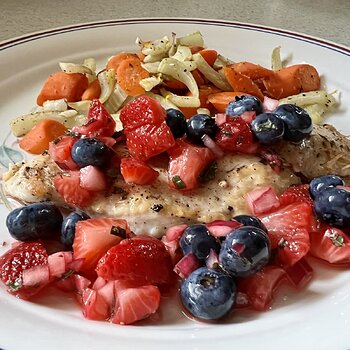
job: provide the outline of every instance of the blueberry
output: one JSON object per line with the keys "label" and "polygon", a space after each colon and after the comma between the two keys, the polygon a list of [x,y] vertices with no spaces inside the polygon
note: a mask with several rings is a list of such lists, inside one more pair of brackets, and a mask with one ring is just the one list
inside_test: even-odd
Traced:
{"label": "blueberry", "polygon": [[166,123],[169,127],[175,139],[183,136],[185,134],[187,125],[186,119],[182,112],[181,111],[176,109],[171,108],[166,110]]}
{"label": "blueberry", "polygon": [[63,221],[61,229],[60,241],[63,244],[67,247],[71,248],[74,240],[75,234],[75,226],[78,221],[86,220],[90,218],[85,212],[80,211],[76,211],[69,214]]}
{"label": "blueberry", "polygon": [[325,176],[320,176],[313,179],[310,183],[310,192],[313,199],[325,189],[330,187],[343,186],[345,185],[344,181],[339,176],[333,175],[323,175]]}
{"label": "blueberry", "polygon": [[344,189],[334,187],[330,187],[325,189],[315,197],[314,202],[314,209],[317,216],[324,221],[333,226],[340,228],[346,228],[350,226],[350,192]]}
{"label": "blueberry", "polygon": [[199,260],[203,262],[209,255],[211,249],[218,253],[220,249],[220,245],[218,241],[212,236],[208,230],[205,225],[200,224],[196,224],[190,226],[186,228],[180,239],[180,246],[184,254],[193,253],[197,258]]}
{"label": "blueberry", "polygon": [[203,144],[202,140],[202,136],[206,134],[210,137],[214,138],[217,131],[217,127],[214,118],[212,118],[208,115],[204,114],[196,114],[190,118],[187,122],[187,126],[186,133],[188,139],[192,142],[199,145]]}
{"label": "blueberry", "polygon": [[95,138],[80,138],[73,146],[71,152],[72,158],[75,162],[80,168],[90,165],[101,167],[105,166],[109,163],[111,156],[111,151],[109,147],[101,141]]}
{"label": "blueberry", "polygon": [[262,230],[266,233],[268,233],[267,229],[260,219],[254,216],[248,215],[246,215],[242,214],[244,215],[239,215],[234,217],[233,220],[234,220],[240,223],[244,226],[253,226],[258,228]]}
{"label": "blueberry", "polygon": [[298,106],[291,104],[283,104],[278,107],[274,112],[277,116],[283,120],[285,124],[284,138],[289,141],[295,142],[299,142],[306,138],[310,134],[312,130],[312,120],[308,113],[302,108]]}
{"label": "blueberry", "polygon": [[262,267],[268,263],[270,256],[270,243],[267,234],[261,229],[251,226],[244,226],[233,230],[226,238],[222,245],[219,256],[219,260],[223,269],[232,275],[242,277],[251,275],[259,271]]}
{"label": "blueberry", "polygon": [[230,116],[239,116],[243,114],[244,112],[248,111],[252,111],[256,112],[256,116],[257,115],[261,114],[263,110],[261,101],[256,97],[254,96],[243,95],[239,96],[236,96],[234,100],[229,103],[226,109],[226,114]]}
{"label": "blueberry", "polygon": [[195,317],[206,320],[216,320],[221,318],[227,314],[231,309],[235,301],[236,295],[236,287],[232,278],[228,275],[219,271],[209,269],[205,267],[201,267],[190,274],[181,284],[180,293],[183,304],[188,311]]}
{"label": "blueberry", "polygon": [[61,212],[55,205],[46,203],[36,203],[30,205],[15,209],[8,214],[6,221],[7,227],[11,236],[17,240],[24,241],[40,239],[53,238],[60,230],[63,219]]}
{"label": "blueberry", "polygon": [[263,113],[256,116],[256,118],[252,121],[251,126],[252,130],[259,141],[264,144],[271,144],[275,142],[283,137],[285,128],[285,124],[282,119],[278,118],[275,114],[271,113]]}

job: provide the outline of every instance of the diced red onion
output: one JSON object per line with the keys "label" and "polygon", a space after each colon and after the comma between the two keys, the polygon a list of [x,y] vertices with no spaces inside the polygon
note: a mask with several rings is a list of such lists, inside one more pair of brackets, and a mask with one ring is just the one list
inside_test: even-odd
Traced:
{"label": "diced red onion", "polygon": [[211,235],[215,237],[225,237],[234,229],[243,225],[234,220],[226,220],[228,221],[222,220],[216,220],[212,222],[205,225],[208,229]]}
{"label": "diced red onion", "polygon": [[107,284],[107,281],[102,277],[98,276],[94,282],[92,286],[92,289],[97,290],[101,288]]}
{"label": "diced red onion", "polygon": [[41,286],[45,285],[49,283],[50,274],[49,273],[49,266],[50,265],[46,264],[45,265],[41,265],[37,266],[27,269],[24,270],[22,276],[22,280],[23,286]]}
{"label": "diced red onion", "polygon": [[79,259],[75,259],[68,263],[67,266],[68,270],[73,270],[77,272],[79,272],[84,263],[85,258],[77,258]]}
{"label": "diced red onion", "polygon": [[206,134],[205,133],[202,137],[202,140],[205,146],[211,150],[217,158],[222,158],[224,155],[224,153],[222,149]]}
{"label": "diced red onion", "polygon": [[58,252],[48,256],[48,260],[49,272],[51,278],[54,277],[60,277],[67,271],[67,267],[66,260],[64,252]]}
{"label": "diced red onion", "polygon": [[210,252],[208,258],[206,260],[206,266],[210,269],[212,269],[219,264],[219,261],[217,253],[212,249],[210,249]]}
{"label": "diced red onion", "polygon": [[253,215],[261,214],[263,213],[279,207],[280,203],[278,198],[274,190],[270,185],[265,187],[258,187],[253,190],[247,194],[247,203]]}
{"label": "diced red onion", "polygon": [[227,119],[227,115],[224,113],[217,113],[215,116],[215,121],[217,126],[220,126],[225,123]]}
{"label": "diced red onion", "polygon": [[165,236],[163,236],[168,242],[179,239],[182,235],[184,231],[188,226],[187,224],[183,224],[179,225],[173,226],[167,229],[165,233]]}
{"label": "diced red onion", "polygon": [[247,111],[240,115],[240,116],[246,123],[251,124],[252,122],[256,117],[256,112],[254,111]]}
{"label": "diced red onion", "polygon": [[176,264],[174,268],[174,272],[180,276],[182,278],[186,278],[194,271],[200,267],[200,263],[194,254],[190,253],[188,254],[187,254]]}
{"label": "diced red onion", "polygon": [[262,104],[263,110],[263,112],[271,112],[275,110],[278,106],[279,105],[279,101],[275,99],[270,98],[266,96],[264,96],[264,99]]}
{"label": "diced red onion", "polygon": [[82,293],[86,288],[88,288],[91,283],[92,282],[88,279],[80,275],[76,274],[75,274],[71,276],[73,276],[73,277],[76,289],[76,290],[78,293]]}
{"label": "diced red onion", "polygon": [[106,176],[98,167],[90,165],[87,166],[80,169],[80,186],[85,189],[91,191],[102,191],[106,189],[107,187],[107,180]]}

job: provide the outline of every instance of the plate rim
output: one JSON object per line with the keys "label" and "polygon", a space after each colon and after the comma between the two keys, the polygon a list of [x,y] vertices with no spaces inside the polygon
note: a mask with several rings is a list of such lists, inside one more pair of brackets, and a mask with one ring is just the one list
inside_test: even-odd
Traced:
{"label": "plate rim", "polygon": [[25,43],[47,37],[61,34],[71,32],[102,27],[106,27],[122,25],[156,23],[162,23],[193,24],[219,26],[224,26],[248,30],[259,31],[267,33],[271,33],[302,41],[327,48],[350,57],[350,47],[327,39],[299,32],[261,24],[226,20],[221,19],[199,18],[173,17],[131,17],[133,18],[110,19],[84,22],[55,27],[32,32],[4,40],[0,42],[0,52]]}

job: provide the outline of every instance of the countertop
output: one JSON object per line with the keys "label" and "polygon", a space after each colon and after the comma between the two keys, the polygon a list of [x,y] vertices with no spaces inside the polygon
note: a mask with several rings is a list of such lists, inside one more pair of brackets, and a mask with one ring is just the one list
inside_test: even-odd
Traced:
{"label": "countertop", "polygon": [[235,0],[137,0],[130,1],[124,0],[93,1],[89,0],[60,0],[56,1],[46,0],[0,0],[0,41],[27,34],[33,32],[78,23],[120,18],[151,17],[173,17],[204,18],[228,20],[266,25],[307,34],[332,41],[343,45],[350,46],[350,26],[349,22],[350,16],[350,0],[272,0],[268,1],[252,0],[239,1]]}

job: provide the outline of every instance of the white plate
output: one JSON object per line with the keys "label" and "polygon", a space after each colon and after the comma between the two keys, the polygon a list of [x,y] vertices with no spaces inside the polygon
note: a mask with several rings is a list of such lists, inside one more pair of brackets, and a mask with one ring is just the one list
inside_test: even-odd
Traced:
{"label": "white plate", "polygon": [[[179,307],[165,307],[159,320],[140,326],[117,326],[102,322],[86,321],[75,303],[67,297],[52,295],[35,303],[21,301],[7,294],[2,286],[0,290],[0,347],[7,350],[34,349],[163,349],[247,349],[343,349],[350,349],[350,271],[317,267],[315,279],[304,292],[284,295],[277,300],[272,309],[265,313],[237,313],[231,323],[216,325],[196,323],[183,316]],[[328,120],[345,133],[350,133],[350,116],[346,117],[350,110],[350,50],[339,45],[304,35],[256,25],[199,19],[153,19],[111,20],[78,25],[36,33],[0,43],[0,116],[3,126],[0,131],[0,140],[4,139],[9,131],[7,125],[10,119],[27,112],[32,108],[41,85],[50,72],[57,70],[59,61],[79,61],[87,57],[95,57],[102,66],[107,57],[119,51],[126,50],[136,51],[135,38],[155,39],[175,31],[180,36],[198,30],[202,32],[208,47],[217,49],[224,55],[236,61],[247,60],[269,67],[271,50],[281,45],[283,55],[293,63],[308,62],[317,67],[329,92],[335,89],[341,91],[342,100],[341,109]],[[2,206],[0,210],[0,242],[9,240],[4,223],[7,210]],[[7,248],[1,247],[0,254]]]}

